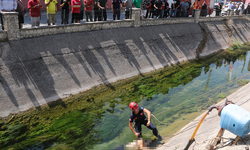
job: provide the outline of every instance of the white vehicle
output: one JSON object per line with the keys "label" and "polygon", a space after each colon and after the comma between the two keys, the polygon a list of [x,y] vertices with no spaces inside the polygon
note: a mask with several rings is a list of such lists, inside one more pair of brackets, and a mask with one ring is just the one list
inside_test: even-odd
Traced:
{"label": "white vehicle", "polygon": [[229,3],[226,3],[222,9],[221,13],[222,15],[223,16],[227,14],[228,6]]}

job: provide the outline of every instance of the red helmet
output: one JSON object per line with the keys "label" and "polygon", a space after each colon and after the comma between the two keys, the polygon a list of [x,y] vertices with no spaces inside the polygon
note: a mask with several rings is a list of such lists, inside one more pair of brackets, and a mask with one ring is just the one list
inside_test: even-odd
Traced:
{"label": "red helmet", "polygon": [[131,102],[129,105],[129,106],[131,110],[135,110],[138,106],[139,105],[134,102]]}

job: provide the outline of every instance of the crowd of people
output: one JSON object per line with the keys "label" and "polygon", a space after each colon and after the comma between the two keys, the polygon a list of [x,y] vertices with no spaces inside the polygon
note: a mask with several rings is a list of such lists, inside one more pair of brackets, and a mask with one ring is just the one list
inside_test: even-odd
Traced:
{"label": "crowd of people", "polygon": [[[120,20],[121,9],[125,9],[125,19],[131,19],[132,9],[133,7],[141,9],[141,19],[152,18],[157,18],[188,17],[190,13],[190,9],[192,8],[192,10],[199,9],[201,10],[201,16],[207,16],[208,11],[208,7],[207,0],[200,4],[200,0],[196,0],[192,5],[190,0],[172,0],[169,3],[168,0],[112,0],[112,4],[110,8],[107,1],[108,0],[61,0],[59,5],[57,0],[45,0],[45,4],[47,12],[47,25],[55,25],[56,21],[56,14],[59,8],[57,7],[61,7],[61,24],[69,24],[69,19],[70,11],[71,9],[71,23],[80,23],[81,19],[82,21],[85,15],[86,22],[99,21],[107,21],[107,10],[112,10],[113,16],[113,20]],[[2,12],[7,11],[16,11],[20,14],[18,16],[19,24],[19,28],[22,28],[22,24],[24,23],[24,18],[25,10],[23,4],[21,0],[0,0],[0,8]],[[42,7],[40,0],[29,0],[27,5],[28,5],[29,12],[31,19],[31,27],[36,27],[40,25],[41,15],[41,11]],[[250,13],[250,5],[245,8],[243,3],[236,3],[231,1],[228,5],[228,12],[234,10],[236,15],[240,15],[244,13]],[[223,6],[219,3],[216,7],[216,16],[220,15]],[[1,15],[2,29],[4,29],[2,17],[2,13]],[[94,14],[91,13],[94,12]],[[194,13],[191,14],[194,15]]]}
{"label": "crowd of people", "polygon": [[[225,16],[226,15],[237,15],[250,14],[250,3],[247,5],[246,5],[242,2],[234,2],[230,1],[228,5],[225,7],[227,7]],[[216,16],[222,15],[219,13],[221,13],[223,5],[222,3],[218,3],[218,4],[219,5],[215,6],[216,12]]]}

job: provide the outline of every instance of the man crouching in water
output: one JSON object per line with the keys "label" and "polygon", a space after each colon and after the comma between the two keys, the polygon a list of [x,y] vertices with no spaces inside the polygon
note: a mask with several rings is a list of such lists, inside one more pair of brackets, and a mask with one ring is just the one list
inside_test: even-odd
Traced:
{"label": "man crouching in water", "polygon": [[[146,126],[151,130],[152,130],[153,134],[159,139],[157,140],[161,140],[161,136],[157,134],[159,133],[158,132],[155,126],[150,122],[151,118],[151,112],[145,108],[138,106],[139,105],[134,102],[131,102],[129,105],[129,106],[132,111],[130,115],[129,122],[129,126],[133,133],[135,134],[136,138],[137,138],[141,137],[142,133],[141,132],[141,126],[142,124]],[[133,127],[132,126],[134,120],[135,122],[135,131]],[[148,117],[147,119],[145,115],[143,114],[146,113]]]}

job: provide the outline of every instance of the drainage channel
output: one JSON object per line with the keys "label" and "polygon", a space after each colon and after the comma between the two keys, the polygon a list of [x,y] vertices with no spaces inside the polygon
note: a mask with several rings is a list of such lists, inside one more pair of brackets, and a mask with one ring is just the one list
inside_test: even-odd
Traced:
{"label": "drainage channel", "polygon": [[[131,101],[135,101],[141,106],[146,108],[152,112],[156,116],[159,121],[152,117],[152,121],[165,141],[177,131],[196,117],[205,111],[207,107],[219,101],[235,91],[249,82],[250,76],[250,52],[246,51],[241,51],[227,52],[223,51],[215,55],[207,57],[202,59],[164,68],[160,70],[115,83],[109,86],[104,86],[96,87],[89,91],[81,93],[78,95],[71,95],[61,103],[56,102],[38,109],[33,109],[23,113],[17,114],[13,114],[8,118],[0,120],[0,149],[25,149],[33,150],[46,149],[50,150],[57,149],[82,149],[112,149],[127,144],[132,141],[135,137],[128,127],[130,111],[128,105]],[[143,132],[143,139],[149,139],[153,137],[151,130],[145,129]]]}

